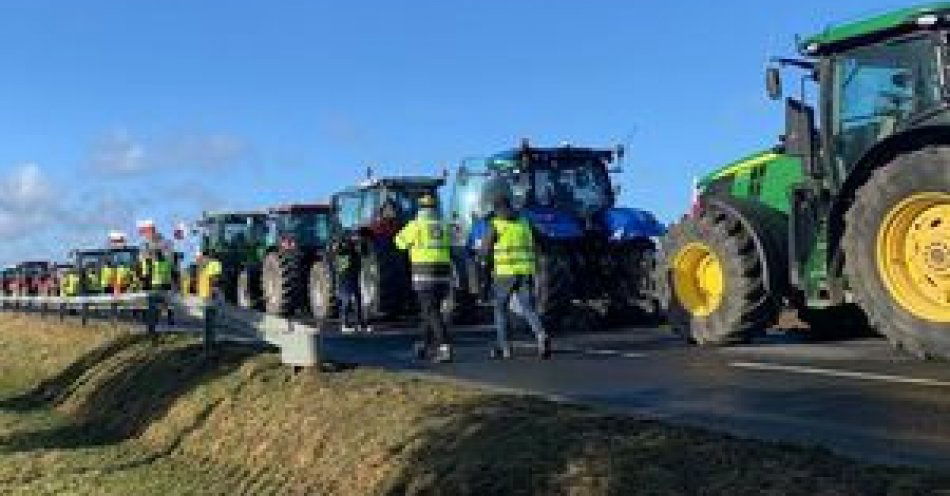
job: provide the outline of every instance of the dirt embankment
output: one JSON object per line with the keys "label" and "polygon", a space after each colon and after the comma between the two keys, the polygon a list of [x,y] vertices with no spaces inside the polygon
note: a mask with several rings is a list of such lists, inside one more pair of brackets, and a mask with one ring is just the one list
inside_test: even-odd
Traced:
{"label": "dirt embankment", "polygon": [[948,481],[920,471],[865,466],[819,451],[743,440],[526,398],[496,394],[369,369],[293,374],[272,355],[237,349],[223,351],[215,362],[204,361],[200,344],[186,337],[166,337],[157,342],[104,329],[59,328],[20,318],[0,317],[0,342],[6,351],[17,349],[17,356],[3,355],[2,371],[29,370],[0,385],[0,493],[43,494],[330,494],[353,495],[380,494],[801,494],[805,495],[930,494],[938,487],[950,487]]}

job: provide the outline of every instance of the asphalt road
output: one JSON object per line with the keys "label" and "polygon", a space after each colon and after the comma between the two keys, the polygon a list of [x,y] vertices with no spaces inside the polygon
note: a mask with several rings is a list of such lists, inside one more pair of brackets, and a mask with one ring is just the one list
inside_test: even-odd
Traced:
{"label": "asphalt road", "polygon": [[529,341],[518,347],[514,360],[492,361],[487,354],[492,335],[488,327],[468,327],[456,330],[456,362],[437,366],[413,362],[408,351],[415,335],[406,329],[381,329],[372,335],[344,336],[332,331],[324,335],[324,351],[328,359],[423,373],[500,390],[535,394],[556,400],[594,404],[617,412],[637,414],[747,437],[822,446],[841,454],[879,463],[921,465],[950,469],[950,362],[920,362],[893,351],[885,341],[875,338],[817,343],[786,333],[771,333],[755,345],[718,349],[702,349],[685,345],[664,329],[632,329],[563,337],[555,342],[555,354],[551,361],[539,361]]}

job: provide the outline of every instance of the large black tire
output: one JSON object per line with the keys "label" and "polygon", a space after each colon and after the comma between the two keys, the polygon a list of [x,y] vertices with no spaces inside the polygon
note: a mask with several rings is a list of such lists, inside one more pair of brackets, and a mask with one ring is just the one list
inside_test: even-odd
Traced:
{"label": "large black tire", "polygon": [[[950,321],[946,318],[949,301],[929,300],[938,310],[930,314],[935,318],[924,318],[920,312],[913,312],[892,293],[887,284],[880,264],[888,270],[895,270],[894,262],[878,256],[878,247],[883,225],[895,226],[897,222],[888,222],[889,214],[917,195],[924,194],[936,195],[938,204],[945,209],[950,195],[950,146],[933,146],[899,156],[890,163],[874,172],[866,183],[857,190],[854,202],[846,213],[846,222],[842,246],[845,257],[844,269],[856,302],[867,314],[871,325],[895,346],[921,358],[939,357],[950,358]],[[911,248],[919,257],[904,263],[908,266],[923,263],[930,269],[927,276],[932,287],[945,289],[950,277],[950,239],[947,235],[950,218],[934,219],[920,224],[917,219],[910,228],[915,233],[934,232],[925,250],[918,246]]]}
{"label": "large black tire", "polygon": [[301,265],[302,259],[301,255],[296,249],[278,252],[272,252],[267,255],[264,260],[262,275],[264,304],[267,313],[285,317],[292,316],[301,305],[306,288]]}
{"label": "large black tire", "polygon": [[608,316],[611,323],[621,325],[654,325],[658,323],[659,315],[659,305],[654,277],[656,266],[657,249],[655,243],[649,239],[638,239],[609,247],[610,262],[603,276],[606,282],[606,293],[608,297]]}
{"label": "large black tire", "polygon": [[328,262],[324,260],[318,260],[311,265],[309,273],[308,297],[311,315],[316,319],[321,320],[333,317],[334,313],[333,283],[332,276],[332,270]]}
{"label": "large black tire", "polygon": [[361,296],[365,317],[375,319],[387,318],[406,312],[415,298],[411,285],[410,275],[408,271],[408,261],[402,252],[398,252],[392,247],[384,245],[373,245],[363,257],[361,263],[360,284]]}
{"label": "large black tire", "polygon": [[[537,242],[535,286],[537,310],[547,332],[552,333],[561,333],[569,327],[575,327],[582,322],[570,322],[566,317],[573,314],[573,296],[575,292],[575,284],[571,250],[567,247],[554,242]],[[575,330],[588,330],[586,329],[571,329]]]}
{"label": "large black tire", "polygon": [[[728,345],[746,343],[774,321],[779,308],[765,289],[765,261],[759,256],[752,239],[738,220],[718,211],[705,210],[697,215],[686,217],[672,226],[662,240],[657,269],[658,291],[661,305],[674,331],[688,341],[703,345]],[[680,297],[685,290],[676,287],[674,259],[691,245],[701,242],[718,260],[721,268],[723,291],[719,303],[706,315],[699,315],[690,310]]]}
{"label": "large black tire", "polygon": [[261,309],[261,292],[260,275],[259,271],[246,267],[238,275],[236,291],[236,302],[238,307],[249,309]]}

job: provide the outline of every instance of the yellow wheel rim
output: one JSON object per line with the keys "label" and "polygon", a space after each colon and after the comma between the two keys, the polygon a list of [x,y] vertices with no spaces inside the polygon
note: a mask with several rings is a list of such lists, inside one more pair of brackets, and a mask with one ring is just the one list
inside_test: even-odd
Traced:
{"label": "yellow wheel rim", "polygon": [[911,195],[889,211],[879,229],[876,246],[876,254],[878,269],[884,283],[893,298],[910,313],[924,320],[942,323],[950,323],[950,193],[940,192],[929,192]]}
{"label": "yellow wheel rim", "polygon": [[718,309],[721,303],[724,291],[725,283],[724,271],[719,259],[708,245],[700,242],[692,242],[685,246],[675,254],[672,263],[673,286],[677,299],[684,308],[694,316],[703,317],[710,315]]}

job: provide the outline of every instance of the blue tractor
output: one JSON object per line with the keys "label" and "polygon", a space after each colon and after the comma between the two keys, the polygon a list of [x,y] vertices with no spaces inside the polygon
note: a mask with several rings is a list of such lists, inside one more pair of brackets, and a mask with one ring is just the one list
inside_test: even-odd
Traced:
{"label": "blue tractor", "polygon": [[481,252],[480,244],[492,216],[491,206],[496,194],[508,195],[517,209],[529,220],[535,235],[537,266],[535,289],[538,309],[546,325],[552,331],[590,327],[608,321],[628,323],[657,315],[658,301],[651,275],[654,263],[655,239],[666,230],[652,213],[639,209],[616,206],[616,192],[611,183],[610,174],[619,172],[624,153],[622,147],[611,149],[580,148],[566,145],[548,148],[533,147],[526,140],[521,147],[483,158],[465,160],[456,172],[448,213],[454,234],[453,259],[453,289],[443,311],[454,320],[464,319],[480,303],[490,301],[491,266]]}

